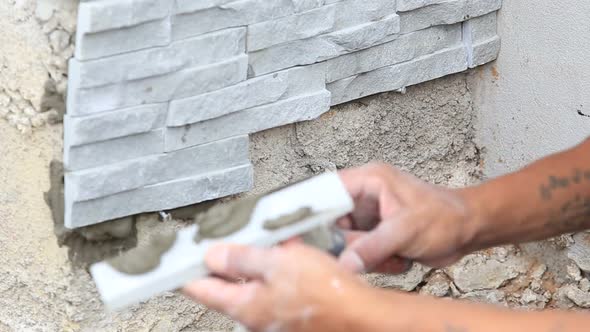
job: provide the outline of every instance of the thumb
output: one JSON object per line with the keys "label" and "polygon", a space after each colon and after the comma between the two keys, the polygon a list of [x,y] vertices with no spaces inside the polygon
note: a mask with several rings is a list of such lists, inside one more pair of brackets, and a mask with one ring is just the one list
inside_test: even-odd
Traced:
{"label": "thumb", "polygon": [[383,221],[373,230],[364,234],[353,240],[339,258],[340,264],[350,271],[360,273],[369,271],[395,254],[399,246],[396,240],[401,232],[397,231],[399,220],[389,220]]}

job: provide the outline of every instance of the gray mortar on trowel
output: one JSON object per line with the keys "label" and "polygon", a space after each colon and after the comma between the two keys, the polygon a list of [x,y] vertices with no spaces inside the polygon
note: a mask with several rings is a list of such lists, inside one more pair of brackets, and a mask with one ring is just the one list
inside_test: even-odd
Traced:
{"label": "gray mortar on trowel", "polygon": [[143,274],[152,271],[158,267],[164,254],[169,251],[174,244],[177,238],[176,232],[170,231],[170,232],[159,234],[153,237],[149,245],[141,247],[135,248],[123,254],[108,260],[107,261],[112,267],[121,272],[126,274],[135,275]]}
{"label": "gray mortar on trowel", "polygon": [[266,230],[272,231],[295,224],[312,216],[314,211],[308,207],[303,207],[291,213],[286,214],[276,218],[267,220],[263,224],[263,228]]}
{"label": "gray mortar on trowel", "polygon": [[[200,211],[195,216],[195,222],[199,226],[197,234],[195,236],[195,242],[198,243],[203,239],[216,239],[228,236],[244,228],[249,222],[258,202],[265,196],[279,191],[287,187],[283,185],[264,194],[255,195],[243,198],[224,204],[220,204],[210,207],[205,211]],[[313,214],[311,208],[305,207],[292,213],[281,216],[275,219],[269,220],[263,222],[263,228],[267,230],[276,230],[280,228],[288,226],[308,218]]]}
{"label": "gray mortar on trowel", "polygon": [[257,204],[262,196],[253,196],[251,197],[243,198],[226,204],[222,204],[214,206],[205,212],[196,215],[195,220],[199,227],[194,239],[197,244],[203,239],[216,239],[228,236],[244,228],[250,222],[251,216]]}

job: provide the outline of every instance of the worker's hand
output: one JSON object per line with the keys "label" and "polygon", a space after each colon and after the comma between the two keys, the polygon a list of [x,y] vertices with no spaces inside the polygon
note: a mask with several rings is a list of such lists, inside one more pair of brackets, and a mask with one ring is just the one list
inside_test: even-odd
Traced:
{"label": "worker's hand", "polygon": [[471,237],[471,232],[474,215],[460,192],[428,184],[404,172],[385,164],[371,164],[363,167],[341,171],[340,175],[356,204],[356,209],[350,216],[340,221],[341,226],[353,230],[348,234],[349,245],[340,258],[341,263],[348,269],[358,272],[377,270],[387,272],[387,266],[399,269],[400,264],[391,264],[391,257],[397,256],[417,261],[432,267],[442,267],[454,262],[467,253],[466,249]]}
{"label": "worker's hand", "polygon": [[284,246],[270,249],[260,249],[251,247],[222,245],[211,249],[206,256],[206,264],[213,274],[225,279],[248,278],[248,282],[241,284],[231,283],[215,277],[193,282],[184,288],[184,292],[193,299],[209,307],[224,313],[241,322],[253,331],[347,331],[362,310],[354,309],[373,291],[355,275],[347,271],[332,258],[317,250],[298,244],[289,244]]}

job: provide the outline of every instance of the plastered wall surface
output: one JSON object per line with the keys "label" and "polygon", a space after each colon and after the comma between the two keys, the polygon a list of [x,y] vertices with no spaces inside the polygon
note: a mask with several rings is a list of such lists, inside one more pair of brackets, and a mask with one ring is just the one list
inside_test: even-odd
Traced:
{"label": "plastered wall surface", "polygon": [[590,134],[590,66],[587,55],[590,51],[590,23],[587,18],[590,8],[590,2],[581,0],[569,1],[565,7],[554,1],[542,0],[536,2],[533,16],[530,5],[517,1],[506,1],[500,14],[498,27],[502,40],[502,51],[497,62],[485,68],[474,77],[473,88],[479,113],[479,140],[486,149],[485,173],[492,176],[516,169],[533,160],[579,143]]}
{"label": "plastered wall surface", "polygon": [[[385,91],[403,90],[408,86],[465,70],[493,60],[499,50],[495,13],[501,6],[501,0],[414,1],[410,0],[290,0],[278,1],[256,0],[212,1],[127,0],[121,1],[94,0],[81,2],[79,9],[75,56],[69,63],[68,110],[65,120],[65,142],[64,161],[66,169],[65,224],[72,229],[143,212],[165,210],[246,191],[252,188],[252,169],[248,154],[248,134],[288,124],[317,118],[332,106]],[[169,191],[179,192],[174,196],[164,196]]]}
{"label": "plastered wall surface", "polygon": [[[63,126],[59,123],[33,127],[23,134],[13,122],[0,119],[0,263],[0,331],[230,331],[234,325],[231,321],[174,293],[168,293],[119,313],[105,313],[87,271],[89,264],[147,242],[151,235],[173,228],[186,227],[195,211],[208,207],[210,202],[174,212],[172,221],[161,222],[157,214],[144,214],[137,218],[82,228],[73,232],[55,221],[43,195],[52,187],[49,178],[51,159],[63,157]],[[459,186],[478,181],[482,159],[475,140],[478,117],[472,80],[480,74],[476,72],[469,75],[458,74],[408,88],[405,94],[387,93],[335,107],[314,121],[288,125],[253,134],[249,146],[250,158],[254,171],[254,194],[331,169],[360,165],[374,159],[390,162],[429,181],[445,185]],[[587,258],[590,253],[589,240],[579,235],[574,238],[567,236],[539,244],[498,248],[471,255],[449,269],[437,270],[416,266],[408,274],[397,277],[377,275],[367,277],[375,285],[436,296],[459,298],[529,309],[587,307],[590,300]],[[4,43],[0,50],[3,65],[21,69],[3,73],[2,89],[9,82],[18,82],[14,88],[43,96],[49,72],[29,73],[25,68],[45,68],[50,46],[49,34],[42,29],[48,23],[36,17],[36,1],[2,1],[0,5],[1,38]],[[52,2],[58,9],[52,15],[67,16],[71,2]]]}

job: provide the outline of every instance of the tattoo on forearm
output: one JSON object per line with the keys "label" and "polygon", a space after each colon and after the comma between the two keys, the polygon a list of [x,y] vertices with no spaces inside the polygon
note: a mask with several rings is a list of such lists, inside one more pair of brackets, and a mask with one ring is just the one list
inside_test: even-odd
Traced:
{"label": "tattoo on forearm", "polygon": [[[561,232],[574,231],[584,228],[585,225],[590,226],[590,192],[582,193],[577,194],[572,198],[563,203],[559,209],[550,213],[545,226],[555,231]],[[549,176],[548,181],[539,187],[541,199],[544,201],[551,201],[558,190],[570,190],[580,192],[574,187],[577,185],[590,183],[590,169],[586,170],[574,169],[570,176]]]}
{"label": "tattoo on forearm", "polygon": [[469,332],[469,330],[465,328],[460,327],[446,323],[445,326],[445,332]]}
{"label": "tattoo on forearm", "polygon": [[541,185],[539,189],[542,199],[546,200],[550,200],[556,190],[563,189],[570,187],[570,186],[580,184],[584,182],[590,182],[590,169],[586,170],[574,169],[571,176],[557,176],[551,175],[548,179],[548,183]]}
{"label": "tattoo on forearm", "polygon": [[590,196],[586,196],[584,197],[578,194],[573,198],[564,203],[558,211],[552,213],[547,221],[546,226],[557,231],[575,231],[580,230],[586,226],[590,226]]}

